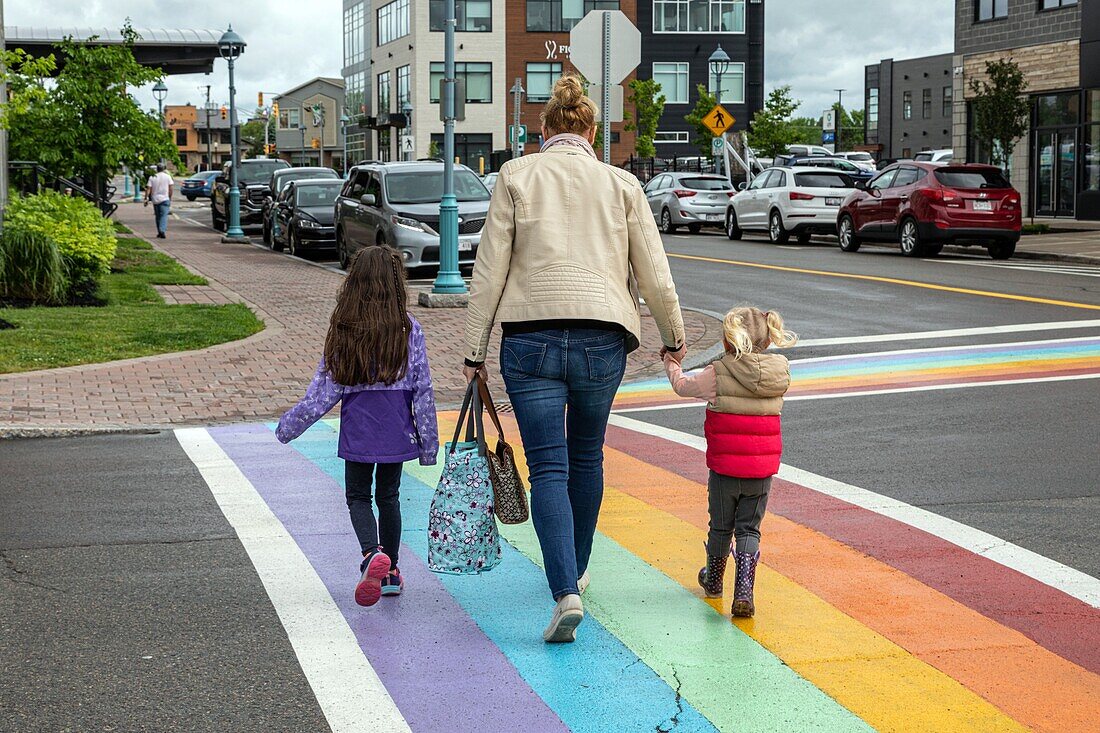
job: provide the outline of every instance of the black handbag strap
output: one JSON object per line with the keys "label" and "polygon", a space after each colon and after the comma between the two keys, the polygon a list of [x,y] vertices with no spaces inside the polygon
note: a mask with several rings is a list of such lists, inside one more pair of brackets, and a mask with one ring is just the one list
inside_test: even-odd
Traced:
{"label": "black handbag strap", "polygon": [[454,453],[464,426],[466,430],[466,442],[477,442],[479,453],[485,456],[487,452],[482,415],[482,404],[476,382],[472,381],[468,386],[460,412],[451,444],[451,453]]}

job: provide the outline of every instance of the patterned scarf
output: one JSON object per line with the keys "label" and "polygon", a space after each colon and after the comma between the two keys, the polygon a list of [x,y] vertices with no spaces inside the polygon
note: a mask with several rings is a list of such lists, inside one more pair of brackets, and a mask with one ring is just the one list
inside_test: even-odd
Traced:
{"label": "patterned scarf", "polygon": [[549,148],[560,145],[573,147],[581,149],[593,158],[599,160],[591,145],[585,137],[571,133],[561,133],[548,138],[543,143],[539,152],[546,152]]}

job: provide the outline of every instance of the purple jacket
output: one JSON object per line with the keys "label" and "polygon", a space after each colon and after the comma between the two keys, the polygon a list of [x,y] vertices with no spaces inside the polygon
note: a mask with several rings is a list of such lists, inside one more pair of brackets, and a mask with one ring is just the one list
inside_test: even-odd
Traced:
{"label": "purple jacket", "polygon": [[338,456],[342,459],[366,463],[398,463],[418,458],[421,465],[435,465],[438,451],[438,432],[434,397],[423,331],[416,319],[409,315],[412,326],[409,336],[408,363],[405,377],[390,385],[382,384],[343,386],[333,380],[322,359],[303,399],[280,419],[276,432],[279,442],[286,443],[299,436],[342,400]]}

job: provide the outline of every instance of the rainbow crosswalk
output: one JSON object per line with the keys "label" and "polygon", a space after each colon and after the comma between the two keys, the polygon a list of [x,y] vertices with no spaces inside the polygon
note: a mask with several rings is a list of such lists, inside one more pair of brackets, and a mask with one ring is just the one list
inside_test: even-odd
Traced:
{"label": "rainbow crosswalk", "polygon": [[[609,428],[605,464],[607,486],[584,605],[589,615],[575,645],[545,645],[539,636],[551,606],[532,525],[502,527],[504,558],[498,569],[479,577],[436,576],[426,569],[428,505],[440,468],[407,465],[402,490],[405,594],[366,611],[352,601],[357,549],[343,500],[343,463],[335,457],[338,421],[323,421],[289,446],[279,445],[265,424],[200,430],[213,444],[205,465],[237,472],[249,491],[219,502],[256,501],[294,541],[338,609],[395,716],[370,730],[455,731],[717,731],[1093,731],[1100,721],[1100,611],[1095,579],[1051,584],[1032,571],[829,492],[801,472],[786,470],[775,483],[765,524],[755,619],[729,619],[727,600],[705,600],[695,582],[706,528],[706,469],[696,446],[619,420]],[[815,380],[924,370],[926,361],[899,352],[856,365],[842,359],[803,361],[796,378],[802,389]],[[1096,339],[1040,343],[1024,361],[1061,371],[1068,361],[1098,358]],[[995,346],[957,352],[961,365],[1003,365]],[[454,414],[442,414],[441,434],[453,428]],[[310,680],[323,705],[326,686]],[[627,402],[645,390],[625,390]]]}

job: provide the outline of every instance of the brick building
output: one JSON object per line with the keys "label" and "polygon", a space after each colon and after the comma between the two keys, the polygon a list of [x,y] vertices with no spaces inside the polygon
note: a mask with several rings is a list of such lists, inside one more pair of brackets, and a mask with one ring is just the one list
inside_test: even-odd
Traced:
{"label": "brick building", "polygon": [[918,151],[950,148],[952,144],[952,130],[954,87],[952,75],[952,53],[905,60],[886,59],[865,67],[864,129],[866,148],[879,160],[910,158]]}
{"label": "brick building", "polygon": [[1023,195],[1026,215],[1100,219],[1100,3],[1096,0],[956,0],[955,54],[952,60],[954,85],[953,145],[957,158],[981,163],[990,157],[971,133],[970,81],[983,75],[986,62],[1006,58],[1018,63],[1025,75],[1032,104],[1030,129],[1025,139],[1015,148],[1010,166],[1011,181]]}
{"label": "brick building", "polygon": [[220,109],[214,109],[209,112],[190,104],[183,105],[166,105],[164,109],[165,125],[169,130],[180,153],[181,159],[189,172],[219,167],[231,157],[231,136],[228,120],[221,119]]}

